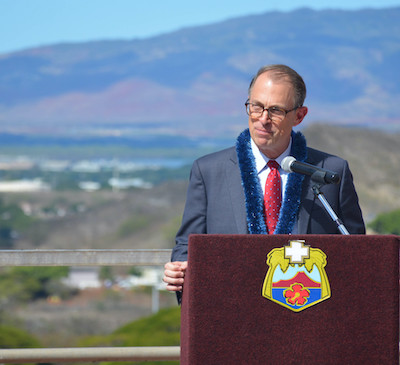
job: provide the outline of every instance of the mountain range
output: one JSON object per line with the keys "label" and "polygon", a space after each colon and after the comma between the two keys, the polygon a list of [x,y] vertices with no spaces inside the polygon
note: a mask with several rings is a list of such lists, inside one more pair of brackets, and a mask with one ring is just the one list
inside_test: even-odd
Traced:
{"label": "mountain range", "polygon": [[284,63],[298,71],[304,77],[308,90],[306,102],[310,111],[304,123],[319,122],[347,125],[367,126],[387,130],[400,129],[400,120],[397,110],[400,100],[400,7],[386,9],[368,9],[353,11],[327,10],[316,11],[304,8],[289,12],[272,12],[237,18],[209,25],[189,28],[151,38],[50,45],[0,55],[0,133],[76,134],[95,133],[128,135],[142,133],[210,137],[235,135],[248,124],[244,108],[249,81],[261,65],[274,63]]}

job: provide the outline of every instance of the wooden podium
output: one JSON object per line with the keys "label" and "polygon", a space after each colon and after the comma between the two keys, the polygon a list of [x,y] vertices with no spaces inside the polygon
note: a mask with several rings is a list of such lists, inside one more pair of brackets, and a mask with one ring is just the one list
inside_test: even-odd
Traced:
{"label": "wooden podium", "polygon": [[[182,297],[181,318],[181,365],[276,364],[399,364],[399,236],[338,235],[191,235],[189,242],[188,268]],[[267,255],[271,250],[288,245],[292,240],[304,240],[306,245],[319,249],[327,256],[325,269],[330,287],[330,298],[297,312],[266,298],[262,294],[264,281],[269,267],[266,262]]]}

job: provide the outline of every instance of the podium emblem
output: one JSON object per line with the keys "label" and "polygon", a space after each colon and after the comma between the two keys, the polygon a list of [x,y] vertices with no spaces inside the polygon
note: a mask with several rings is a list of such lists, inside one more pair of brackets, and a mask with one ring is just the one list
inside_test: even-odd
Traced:
{"label": "podium emblem", "polygon": [[281,248],[276,248],[270,251],[267,256],[267,263],[269,267],[263,284],[262,295],[266,298],[283,306],[295,312],[298,312],[323,301],[330,298],[331,294],[329,282],[325,271],[325,267],[327,263],[325,253],[321,250],[305,245],[305,240],[293,240],[287,245]]}

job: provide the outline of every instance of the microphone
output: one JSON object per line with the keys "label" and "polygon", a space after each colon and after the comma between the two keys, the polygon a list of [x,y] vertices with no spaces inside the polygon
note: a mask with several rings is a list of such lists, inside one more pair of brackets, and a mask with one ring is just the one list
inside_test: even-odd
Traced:
{"label": "microphone", "polygon": [[340,177],[338,173],[323,169],[310,164],[298,161],[292,156],[288,156],[283,159],[281,166],[284,171],[289,173],[293,172],[301,174],[310,176],[313,181],[318,183],[325,184],[338,184],[340,181]]}

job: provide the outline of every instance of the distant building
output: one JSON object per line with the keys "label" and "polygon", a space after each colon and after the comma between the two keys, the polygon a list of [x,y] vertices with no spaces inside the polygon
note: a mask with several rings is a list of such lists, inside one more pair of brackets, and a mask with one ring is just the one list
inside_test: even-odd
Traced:
{"label": "distant building", "polygon": [[66,160],[45,160],[39,164],[40,169],[44,171],[55,172],[59,172],[66,171],[70,166],[70,162]]}
{"label": "distant building", "polygon": [[71,170],[76,172],[91,173],[96,173],[101,171],[102,167],[102,166],[101,162],[93,161],[82,160],[74,164],[71,168]]}
{"label": "distant building", "polygon": [[127,179],[115,178],[116,177],[109,179],[108,184],[115,190],[132,188],[132,187],[145,189],[149,189],[153,187],[152,183],[147,182],[140,178],[133,178]]}
{"label": "distant building", "polygon": [[0,170],[29,170],[33,168],[35,164],[31,160],[20,157],[14,160],[1,160],[0,163]]}
{"label": "distant building", "polygon": [[24,180],[4,181],[0,181],[0,192],[28,192],[43,191],[50,190],[50,185],[44,183],[41,179],[37,178],[32,180]]}
{"label": "distant building", "polygon": [[[136,276],[132,275],[116,278],[115,282],[110,282],[110,286],[115,285],[121,288],[130,289],[135,287],[148,286],[157,287],[157,289],[162,290],[166,289],[166,285],[162,280],[162,269],[151,267],[141,269],[141,276]],[[69,287],[76,288],[81,290],[89,288],[99,288],[104,285],[108,287],[107,282],[102,282],[99,277],[100,268],[95,266],[90,267],[71,267],[67,278],[63,279],[63,283]]]}
{"label": "distant building", "polygon": [[101,184],[97,182],[89,181],[83,181],[78,184],[79,188],[86,191],[96,191],[100,189],[101,188]]}
{"label": "distant building", "polygon": [[99,277],[99,267],[70,267],[69,274],[67,278],[63,280],[64,284],[71,287],[80,289],[93,288],[99,288],[103,285]]}

